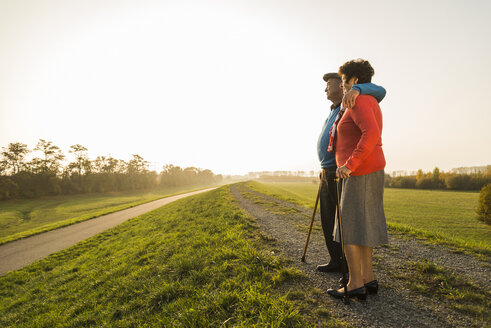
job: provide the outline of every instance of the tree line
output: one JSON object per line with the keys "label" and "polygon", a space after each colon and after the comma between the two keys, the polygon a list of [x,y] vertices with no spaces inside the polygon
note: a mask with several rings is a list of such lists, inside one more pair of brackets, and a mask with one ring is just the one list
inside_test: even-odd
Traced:
{"label": "tree line", "polygon": [[[41,139],[32,150],[25,144],[19,142],[11,143],[6,147],[2,147],[2,151],[0,155],[0,200],[26,198],[32,198],[51,195],[125,191],[154,188],[161,186],[176,186],[217,183],[223,179],[222,175],[215,175],[212,171],[191,167],[183,168],[169,164],[164,166],[159,174],[149,169],[149,163],[140,156],[136,154],[128,161],[117,159],[110,156],[99,156],[94,160],[89,160],[87,148],[79,144],[70,146],[69,153],[73,154],[74,160],[64,165],[65,156],[59,147],[55,146],[52,142]],[[28,155],[33,155],[33,159],[27,160]]]}
{"label": "tree line", "polygon": [[437,167],[431,172],[424,172],[420,168],[415,175],[399,176],[394,176],[386,175],[385,184],[386,187],[403,188],[457,190],[480,190],[489,183],[491,183],[491,165],[487,165],[487,170],[483,172],[466,173],[443,172]]}

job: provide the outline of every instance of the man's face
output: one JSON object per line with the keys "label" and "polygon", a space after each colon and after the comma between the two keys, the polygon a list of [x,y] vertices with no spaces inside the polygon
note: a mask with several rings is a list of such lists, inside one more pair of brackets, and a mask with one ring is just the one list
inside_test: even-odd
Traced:
{"label": "man's face", "polygon": [[329,100],[335,104],[339,103],[342,99],[343,95],[341,80],[336,78],[329,78],[326,84],[326,87],[325,91]]}
{"label": "man's face", "polygon": [[346,93],[350,90],[351,90],[352,86],[357,83],[358,79],[359,78],[353,77],[347,81],[345,75],[342,75],[341,80],[342,80],[342,84],[343,92]]}

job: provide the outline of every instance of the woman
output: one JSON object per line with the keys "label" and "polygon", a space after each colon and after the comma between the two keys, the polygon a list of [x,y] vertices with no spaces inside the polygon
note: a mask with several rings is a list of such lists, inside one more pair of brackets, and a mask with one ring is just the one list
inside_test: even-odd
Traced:
{"label": "woman", "polygon": [[[378,293],[378,283],[373,274],[372,267],[372,259],[373,247],[388,243],[386,223],[383,205],[384,172],[385,162],[381,139],[382,125],[382,114],[376,98],[366,95],[359,95],[353,107],[346,110],[336,125],[336,129],[333,136],[337,168],[337,176],[342,179],[341,212],[343,240],[345,245],[345,253],[349,269],[348,296],[366,300],[367,293]],[[374,71],[369,62],[361,59],[346,62],[339,70],[339,74],[342,78],[344,93],[348,92],[354,84],[371,82]],[[344,288],[327,290],[329,294],[340,299],[344,296]],[[337,241],[339,241],[339,234],[336,223],[334,234]]]}

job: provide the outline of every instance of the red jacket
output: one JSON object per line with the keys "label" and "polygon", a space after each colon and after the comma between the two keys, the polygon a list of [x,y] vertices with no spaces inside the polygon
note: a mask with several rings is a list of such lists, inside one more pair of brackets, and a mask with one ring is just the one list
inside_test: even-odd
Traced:
{"label": "red jacket", "polygon": [[381,132],[382,134],[382,114],[378,102],[372,96],[364,95],[360,95],[356,100],[355,106],[345,112],[337,127],[337,134],[335,148],[335,155],[338,168],[344,165],[352,171],[351,176],[366,175],[384,169],[386,163],[382,147]]}

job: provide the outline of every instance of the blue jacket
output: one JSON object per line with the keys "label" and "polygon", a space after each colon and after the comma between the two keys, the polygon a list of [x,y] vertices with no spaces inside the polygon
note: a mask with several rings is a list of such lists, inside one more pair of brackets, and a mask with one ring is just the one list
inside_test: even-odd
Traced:
{"label": "blue jacket", "polygon": [[[322,168],[336,167],[336,164],[334,152],[329,152],[327,151],[329,143],[329,132],[340,110],[340,105],[334,108],[334,104],[331,108],[331,112],[325,122],[322,128],[321,133],[318,140],[317,146],[317,150],[320,163]],[[366,83],[362,84],[356,84],[351,88],[359,91],[360,95],[370,95],[374,97],[380,103],[384,98],[386,94],[386,90],[382,87],[371,83]]]}

